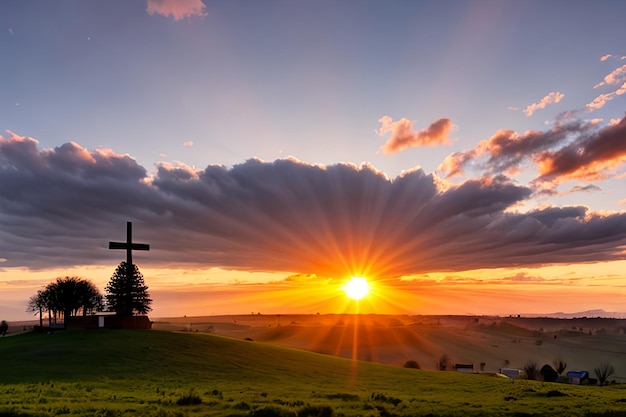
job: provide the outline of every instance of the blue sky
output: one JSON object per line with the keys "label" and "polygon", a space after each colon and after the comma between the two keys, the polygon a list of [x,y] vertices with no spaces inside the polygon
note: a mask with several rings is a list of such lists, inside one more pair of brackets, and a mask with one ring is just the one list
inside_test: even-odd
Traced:
{"label": "blue sky", "polygon": [[[120,188],[151,184],[153,188],[134,191],[134,196],[174,187],[152,202],[153,218],[111,207],[109,214],[98,213],[97,227],[66,209],[87,241],[96,242],[115,224],[123,231],[124,220],[166,223],[173,208],[154,209],[168,198],[191,199],[176,181],[198,179],[197,174],[209,166],[221,165],[233,182],[249,175],[275,175],[258,183],[268,189],[276,186],[282,167],[273,162],[295,156],[303,170],[344,164],[365,165],[394,182],[401,173],[421,169],[443,190],[471,189],[469,181],[503,193],[497,215],[555,209],[570,213],[569,207],[587,207],[587,214],[575,214],[580,229],[588,230],[609,215],[617,232],[589,263],[618,260],[626,239],[624,216],[625,193],[626,29],[623,23],[626,7],[623,1],[314,1],[75,1],[49,2],[10,0],[0,3],[0,49],[5,60],[1,68],[0,125],[4,205],[0,205],[0,224],[5,238],[0,250],[6,278],[15,271],[50,270],[72,264],[72,257],[45,253],[55,260],[42,262],[39,250],[24,244],[25,237],[41,240],[46,248],[57,238],[69,238],[62,246],[79,245],[76,234],[59,231],[53,218],[55,199],[76,198],[76,211],[97,195],[107,195],[113,200],[125,194],[106,181],[128,174]],[[273,272],[263,262],[248,264],[231,254],[205,264],[197,258],[188,258],[195,268],[218,268]],[[453,271],[572,262],[573,252],[564,258],[512,261],[454,266]],[[340,273],[336,270],[286,262],[276,273]],[[39,195],[37,175],[53,178],[60,178],[44,190],[61,190],[47,199]],[[85,178],[92,167],[94,178],[107,178],[68,186],[60,170]],[[231,230],[207,230],[204,242],[236,235],[239,228]],[[368,227],[394,214],[373,206]],[[304,181],[293,189],[316,191],[321,182]],[[392,277],[428,272],[408,265]],[[85,265],[103,264],[103,257],[82,254]],[[266,163],[257,173],[246,161],[255,158]],[[53,158],[44,174],[32,167]],[[20,292],[39,288],[42,277],[30,286],[21,284]],[[296,205],[304,218],[290,225],[308,223],[306,209]],[[79,164],[88,158],[96,158],[90,169]],[[260,199],[251,210],[254,214],[264,210]],[[598,247],[580,246],[582,251],[595,254]],[[238,241],[231,249],[241,255],[243,246]],[[201,255],[210,259],[218,243]],[[437,261],[429,272],[447,269]],[[278,258],[290,253],[274,246]],[[325,226],[334,224],[324,212]],[[337,240],[337,251],[348,250]]]}

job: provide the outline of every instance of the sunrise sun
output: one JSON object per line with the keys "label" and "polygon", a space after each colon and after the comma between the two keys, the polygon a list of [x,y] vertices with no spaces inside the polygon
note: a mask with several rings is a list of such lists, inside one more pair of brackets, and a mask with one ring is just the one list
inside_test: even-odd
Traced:
{"label": "sunrise sun", "polygon": [[369,291],[369,285],[366,278],[360,277],[352,277],[345,285],[343,289],[348,297],[355,300],[359,300],[368,295]]}

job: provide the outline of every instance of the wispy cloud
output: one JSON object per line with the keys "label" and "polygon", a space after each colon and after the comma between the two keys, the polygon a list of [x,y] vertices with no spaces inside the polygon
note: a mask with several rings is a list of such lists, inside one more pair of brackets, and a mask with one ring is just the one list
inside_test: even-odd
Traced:
{"label": "wispy cloud", "polygon": [[601,191],[601,188],[595,185],[591,184],[584,186],[578,185],[571,188],[569,192],[571,193],[576,192],[594,192]]}
{"label": "wispy cloud", "polygon": [[414,128],[414,122],[404,118],[394,122],[390,116],[384,116],[378,120],[381,126],[378,132],[380,136],[384,136],[389,133],[391,135],[380,149],[384,154],[389,154],[401,151],[409,147],[432,146],[436,146],[444,144],[450,144],[450,140],[448,136],[453,126],[452,121],[446,118],[442,118],[437,120],[432,123],[425,129],[417,131]]}
{"label": "wispy cloud", "polygon": [[539,102],[533,103],[527,106],[523,111],[528,117],[532,116],[535,111],[540,109],[544,109],[547,105],[552,104],[558,103],[566,96],[562,93],[557,91],[558,92],[551,92],[542,98]]}
{"label": "wispy cloud", "polygon": [[[135,221],[135,240],[152,245],[152,252],[138,255],[140,264],[165,266],[216,267],[254,271],[277,271],[333,276],[360,273],[375,277],[396,277],[432,271],[447,271],[622,259],[626,235],[626,213],[597,215],[582,207],[556,207],[521,213],[508,212],[509,208],[531,197],[531,189],[501,176],[485,176],[443,189],[438,178],[417,169],[391,180],[368,165],[313,165],[293,159],[264,162],[254,159],[230,168],[211,165],[200,171],[183,165],[160,165],[153,176],[129,156],[106,150],[89,151],[74,142],[52,149],[39,150],[37,141],[14,134],[0,140],[0,225],[0,252],[7,260],[2,266],[37,268],[115,263],[121,255],[108,250],[107,241],[123,239],[125,221]],[[624,123],[598,134],[615,135]]]}
{"label": "wispy cloud", "polygon": [[195,144],[194,143],[193,141],[185,141],[184,143],[183,141],[183,146],[186,147],[191,147]]}
{"label": "wispy cloud", "polygon": [[167,17],[171,16],[178,21],[186,18],[195,17],[206,17],[206,7],[202,0],[147,0],[146,12],[150,15],[157,14]]}
{"label": "wispy cloud", "polygon": [[617,94],[617,96],[622,95],[626,93],[626,63],[611,72],[604,77],[604,79],[593,87],[595,89],[605,86],[618,86],[609,92],[600,94],[594,98],[591,102],[586,105],[586,108],[591,111],[602,108],[607,102],[613,100]]}

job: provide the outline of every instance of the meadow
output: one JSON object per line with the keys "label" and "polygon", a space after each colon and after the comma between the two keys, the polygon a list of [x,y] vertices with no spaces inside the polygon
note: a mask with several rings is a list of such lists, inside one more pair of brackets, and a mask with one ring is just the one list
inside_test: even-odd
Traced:
{"label": "meadow", "polygon": [[0,339],[0,355],[3,364],[0,376],[0,416],[50,416],[69,415],[92,416],[310,416],[563,416],[626,416],[626,385],[618,384],[604,387],[571,385],[507,379],[484,375],[412,369],[369,362],[358,361],[281,346],[205,333],[101,329],[58,332],[50,335],[30,333]]}

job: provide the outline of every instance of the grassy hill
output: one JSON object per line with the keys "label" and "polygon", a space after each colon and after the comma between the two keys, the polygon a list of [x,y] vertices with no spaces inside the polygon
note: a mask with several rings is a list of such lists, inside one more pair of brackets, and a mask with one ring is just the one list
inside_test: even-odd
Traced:
{"label": "grassy hill", "polygon": [[383,416],[495,416],[505,415],[526,416],[626,416],[626,386],[590,387],[508,380],[494,377],[447,372],[424,371],[355,361],[267,344],[199,333],[177,333],[162,331],[130,331],[98,330],[58,332],[52,335],[28,334],[0,339],[0,355],[3,365],[0,375],[0,416],[46,416],[69,415],[92,416]]}

